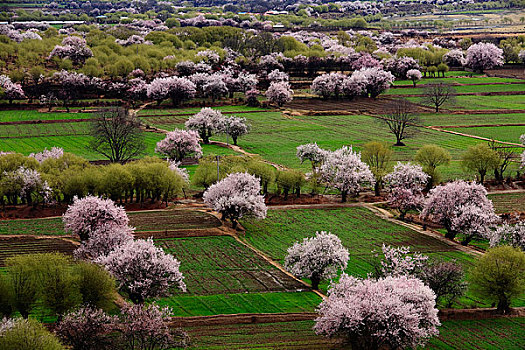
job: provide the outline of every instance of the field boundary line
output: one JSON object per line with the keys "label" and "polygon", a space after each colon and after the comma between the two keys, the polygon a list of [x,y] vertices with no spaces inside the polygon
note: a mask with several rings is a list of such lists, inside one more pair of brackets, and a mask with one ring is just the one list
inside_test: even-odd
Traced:
{"label": "field boundary line", "polygon": [[425,128],[436,131],[441,132],[467,137],[481,140],[486,141],[494,141],[498,143],[509,145],[521,148],[525,148],[525,145],[524,145],[517,143],[510,142],[491,139],[475,135],[472,135],[453,131],[439,128],[430,126],[426,126]]}
{"label": "field boundary line", "polygon": [[440,241],[461,251],[469,254],[478,256],[483,255],[483,253],[469,246],[464,246],[457,242],[448,239],[439,233],[430,229],[424,230],[418,225],[405,222],[394,218],[392,214],[388,211],[384,209],[378,207],[373,204],[364,202],[362,206],[368,209],[381,218],[405,227],[409,228],[414,231],[439,240]]}
{"label": "field boundary line", "polygon": [[323,298],[327,297],[319,291],[312,289],[312,286],[289,272],[280,264],[269,257],[263,252],[244,240],[240,238],[237,234],[230,231],[227,231],[235,240],[251,250],[264,260],[270,264],[275,267],[289,277],[293,279],[308,288],[313,292]]}
{"label": "field boundary line", "polygon": [[303,313],[255,313],[233,314],[206,315],[204,316],[173,316],[169,325],[173,327],[183,327],[205,325],[229,325],[242,324],[265,323],[270,323],[287,322],[313,320],[319,315],[314,312],[305,312]]}
{"label": "field boundary line", "polygon": [[525,123],[503,123],[499,124],[481,124],[461,125],[449,125],[439,126],[433,125],[429,127],[436,128],[440,128],[444,129],[453,128],[464,128],[485,127],[495,127],[516,126],[525,126]]}

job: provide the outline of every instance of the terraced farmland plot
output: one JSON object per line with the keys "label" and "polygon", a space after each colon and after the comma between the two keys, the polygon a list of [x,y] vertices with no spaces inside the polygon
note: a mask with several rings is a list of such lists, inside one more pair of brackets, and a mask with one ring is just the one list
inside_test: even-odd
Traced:
{"label": "terraced farmland plot", "polygon": [[[503,110],[507,109],[520,110],[525,110],[525,98],[522,96],[456,96],[456,102],[453,107],[446,107],[455,110]],[[407,99],[412,102],[418,103],[421,99],[417,97],[408,97]]]}
{"label": "terraced farmland plot", "polygon": [[512,193],[490,194],[488,199],[491,199],[494,205],[495,209],[497,213],[506,213],[521,212],[525,212],[525,192],[518,193]]}
{"label": "terraced farmland plot", "polygon": [[0,129],[0,138],[25,138],[54,136],[89,135],[89,122],[80,122],[78,123],[53,123],[31,124],[3,125]]}
{"label": "terraced farmland plot", "polygon": [[54,112],[39,112],[35,110],[2,110],[0,113],[0,122],[32,121],[45,120],[59,120],[91,118],[92,113],[76,113]]}
{"label": "terraced farmland plot", "polygon": [[492,349],[519,350],[525,348],[525,318],[507,318],[476,320],[469,320],[459,321],[453,320],[449,321],[445,321],[439,329],[440,333],[437,337],[431,339],[425,349],[445,349],[449,350],[458,349],[458,344],[461,344],[461,349]]}
{"label": "terraced farmland plot", "polygon": [[495,114],[443,114],[440,113],[436,114],[424,114],[420,116],[423,124],[431,126],[453,126],[486,125],[509,124],[525,124],[525,113]]}
{"label": "terraced farmland plot", "polygon": [[[418,84],[429,84],[443,82],[449,83],[468,84],[500,83],[504,83],[515,82],[521,83],[524,81],[521,79],[510,78],[490,77],[486,77],[476,73],[475,72],[473,77],[466,77],[465,72],[461,71],[462,72],[447,72],[445,78],[425,78],[421,80]],[[413,85],[412,80],[395,80],[393,85]]]}
{"label": "terraced farmland plot", "polygon": [[70,241],[61,239],[49,238],[40,238],[23,236],[25,237],[8,237],[0,238],[0,266],[4,266],[5,259],[11,256],[22,254],[57,252],[63,253],[68,255],[72,255],[73,251],[78,247]]}
{"label": "terraced farmland plot", "polygon": [[202,237],[167,239],[156,240],[156,243],[166,251],[174,255],[181,263],[181,271],[184,275],[189,294],[212,294],[281,291],[295,291],[306,287],[282,272],[249,249],[231,237],[223,236],[221,237]]}
{"label": "terraced farmland plot", "polygon": [[246,229],[246,240],[276,260],[283,262],[286,254],[286,249],[295,242],[314,235],[316,231],[329,231],[340,238],[351,254],[347,273],[364,278],[371,269],[372,251],[380,251],[383,243],[398,246],[410,246],[413,251],[419,251],[426,254],[458,259],[467,263],[473,259],[469,256],[460,252],[453,247],[438,240],[380,218],[366,208],[358,207],[348,208],[318,209],[269,210],[267,219],[262,221],[243,220],[242,224]]}
{"label": "terraced farmland plot", "polygon": [[262,293],[239,293],[204,295],[191,295],[177,294],[170,297],[157,300],[157,303],[162,306],[170,306],[173,311],[173,316],[198,316],[247,313],[280,313],[313,312],[322,300],[320,296],[312,292],[264,292]]}
{"label": "terraced farmland plot", "polygon": [[64,235],[64,226],[61,218],[47,218],[43,219],[28,219],[6,220],[0,220],[0,236],[3,235]]}
{"label": "terraced farmland plot", "polygon": [[128,212],[131,226],[135,227],[137,232],[146,231],[164,231],[189,230],[213,228],[221,226],[222,224],[219,219],[209,213],[191,210],[164,210],[162,211],[132,212]]}
{"label": "terraced farmland plot", "polygon": [[[455,92],[459,94],[466,93],[476,93],[499,92],[523,92],[525,95],[525,83],[520,84],[507,84],[485,85],[472,85],[454,86]],[[420,82],[416,88],[391,88],[384,93],[387,95],[396,95],[419,94],[424,94],[424,88],[420,85],[424,85],[422,84]],[[518,98],[520,96],[515,96]]]}
{"label": "terraced farmland plot", "polygon": [[[87,147],[92,137],[87,135],[55,136],[51,136],[42,137],[38,136],[34,137],[6,138],[0,138],[0,151],[11,151],[20,153],[27,155],[31,153],[40,152],[45,148],[60,147],[66,151],[84,157],[89,160],[99,160],[104,158],[102,156],[89,150]],[[164,138],[164,134],[145,132],[146,155],[157,155],[154,151],[157,142]]]}
{"label": "terraced farmland plot", "polygon": [[192,340],[192,345],[188,349],[216,349],[223,348],[225,344],[228,344],[228,349],[315,349],[319,350],[338,349],[342,349],[338,340],[317,336],[312,329],[314,324],[314,321],[297,321],[293,322],[266,323],[254,324],[221,325],[213,326],[184,328],[189,334]]}

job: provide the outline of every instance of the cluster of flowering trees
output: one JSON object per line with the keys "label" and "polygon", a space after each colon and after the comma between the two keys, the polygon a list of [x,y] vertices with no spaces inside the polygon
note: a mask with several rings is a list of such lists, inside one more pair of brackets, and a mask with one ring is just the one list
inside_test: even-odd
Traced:
{"label": "cluster of flowering trees", "polygon": [[377,67],[365,67],[358,70],[354,71],[350,77],[345,76],[344,74],[336,73],[324,74],[314,79],[311,88],[312,92],[325,98],[333,97],[337,98],[343,94],[349,98],[357,96],[369,96],[374,98],[388,89],[394,80],[394,76],[389,72],[383,70]]}
{"label": "cluster of flowering trees", "polygon": [[405,164],[399,163],[394,167],[394,171],[383,178],[388,187],[388,200],[390,206],[399,210],[401,214],[400,217],[403,219],[408,211],[413,209],[417,209],[421,207],[424,201],[424,196],[422,192],[428,180],[429,176],[423,171],[421,166],[417,165],[413,165],[409,163]]}
{"label": "cluster of flowering trees", "polygon": [[290,84],[286,81],[280,81],[276,82],[272,82],[266,92],[266,96],[269,101],[276,104],[280,107],[284,106],[283,105],[292,101],[294,93],[290,86]]}
{"label": "cluster of flowering trees", "polygon": [[89,196],[81,199],[75,199],[74,203],[69,207],[63,217],[64,224],[67,231],[77,235],[81,238],[81,246],[75,254],[80,257],[86,257],[105,267],[118,281],[120,290],[126,293],[134,303],[143,303],[145,298],[168,295],[173,286],[185,291],[185,286],[182,275],[179,270],[180,262],[160,248],[155,246],[152,239],[146,240],[134,240],[132,235],[133,229],[128,227],[129,220],[123,208],[117,206],[110,200]]}
{"label": "cluster of flowering trees", "polygon": [[503,50],[499,48],[495,45],[491,43],[485,43],[481,42],[473,45],[468,48],[466,58],[466,65],[472,69],[476,71],[483,72],[484,70],[491,69],[495,67],[503,65],[504,62],[503,57]]}
{"label": "cluster of flowering trees", "polygon": [[9,77],[5,75],[0,75],[0,96],[4,96],[11,104],[15,100],[25,98],[25,94],[23,90],[21,85],[17,83],[13,83]]}
{"label": "cluster of flowering trees", "polygon": [[54,47],[49,56],[49,59],[56,56],[62,59],[66,58],[71,60],[75,65],[82,63],[88,58],[93,56],[93,52],[87,45],[86,40],[80,37],[76,36],[68,36],[63,39],[61,44]]}
{"label": "cluster of flowering trees", "polygon": [[56,333],[65,343],[75,349],[108,349],[120,345],[130,349],[141,348],[147,348],[164,349],[176,347],[184,347],[188,345],[189,337],[179,329],[173,329],[168,325],[171,315],[171,311],[168,307],[162,308],[153,303],[149,305],[127,305],[122,308],[119,316],[110,316],[102,310],[90,307],[84,307],[69,313],[57,324]]}

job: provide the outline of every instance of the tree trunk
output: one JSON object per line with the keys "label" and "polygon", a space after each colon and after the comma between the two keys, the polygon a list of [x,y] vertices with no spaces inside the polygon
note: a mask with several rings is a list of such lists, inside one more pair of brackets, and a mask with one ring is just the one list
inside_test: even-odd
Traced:
{"label": "tree trunk", "polygon": [[236,136],[232,136],[233,141],[234,145],[237,145],[237,137]]}
{"label": "tree trunk", "polygon": [[347,191],[342,191],[342,201],[343,203],[347,202],[347,195],[348,195]]}
{"label": "tree trunk", "polygon": [[445,238],[447,238],[453,240],[456,236],[457,233],[451,230],[447,229],[447,233],[445,234]]}
{"label": "tree trunk", "polygon": [[320,278],[316,275],[312,275],[311,277],[311,281],[312,289],[317,290],[319,289]]}
{"label": "tree trunk", "polygon": [[510,312],[510,304],[507,298],[503,296],[504,297],[500,297],[499,300],[497,307],[497,311],[502,314],[506,314]]}
{"label": "tree trunk", "polygon": [[376,181],[375,186],[374,184],[374,188],[375,196],[380,196],[380,181]]}

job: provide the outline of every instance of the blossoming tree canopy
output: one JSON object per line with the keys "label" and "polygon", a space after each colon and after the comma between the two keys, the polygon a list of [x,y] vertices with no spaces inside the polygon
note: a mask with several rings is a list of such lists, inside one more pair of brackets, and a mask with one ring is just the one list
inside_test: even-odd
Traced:
{"label": "blossoming tree canopy", "polygon": [[337,276],[338,271],[346,269],[349,258],[348,250],[343,246],[340,239],[336,236],[328,232],[323,231],[317,232],[314,237],[304,238],[303,242],[297,242],[287,250],[288,253],[285,259],[285,268],[294,275],[301,278],[308,278],[311,280],[313,289],[318,289],[320,281],[335,277]]}
{"label": "blossoming tree canopy", "polygon": [[78,235],[82,241],[88,240],[92,233],[105,226],[120,227],[127,227],[129,223],[129,219],[124,208],[115,205],[113,201],[109,199],[104,199],[94,196],[88,196],[81,199],[75,198],[73,204],[69,206],[63,217],[64,226],[66,231]]}
{"label": "blossoming tree canopy", "polygon": [[261,194],[261,187],[259,179],[254,176],[247,173],[233,173],[217,183],[209,187],[204,194],[203,198],[205,203],[216,211],[222,214],[223,219],[230,219],[234,228],[236,227],[239,219],[245,216],[252,216],[262,219],[266,217],[267,208],[264,202],[264,198]]}
{"label": "blossoming tree canopy", "polygon": [[319,334],[331,337],[338,336],[343,337],[352,344],[352,348],[361,349],[379,349],[385,347],[393,349],[402,348],[413,348],[424,345],[432,337],[438,334],[439,319],[435,301],[435,294],[418,279],[404,276],[398,277],[387,277],[376,280],[370,279],[361,280],[344,274],[337,283],[332,285],[328,292],[328,296],[318,307],[319,316],[313,329]]}

